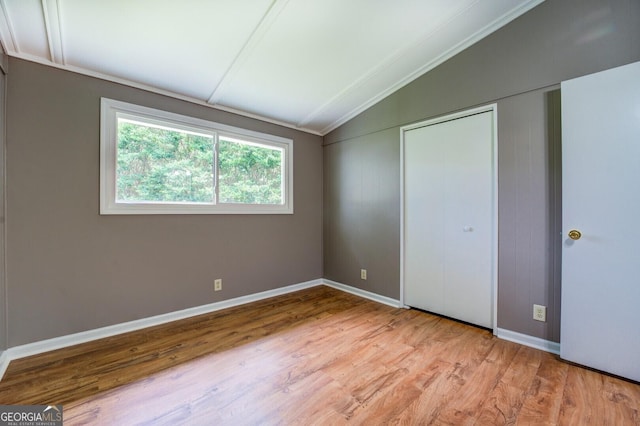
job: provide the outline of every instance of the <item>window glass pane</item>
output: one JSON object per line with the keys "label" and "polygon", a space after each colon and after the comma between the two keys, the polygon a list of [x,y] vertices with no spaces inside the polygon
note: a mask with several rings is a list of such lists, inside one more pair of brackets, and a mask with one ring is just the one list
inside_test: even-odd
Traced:
{"label": "window glass pane", "polygon": [[219,192],[219,203],[264,204],[280,205],[284,204],[283,195],[283,176],[282,167],[284,155],[284,150],[278,147],[254,143],[221,136],[219,140],[218,154]]}
{"label": "window glass pane", "polygon": [[293,140],[182,115],[110,99],[101,98],[100,168],[100,214],[293,214],[292,171]]}
{"label": "window glass pane", "polygon": [[117,177],[116,200],[122,202],[169,202],[214,203],[213,166],[214,138],[210,135],[170,128],[119,118],[118,123],[117,158],[116,173]]}

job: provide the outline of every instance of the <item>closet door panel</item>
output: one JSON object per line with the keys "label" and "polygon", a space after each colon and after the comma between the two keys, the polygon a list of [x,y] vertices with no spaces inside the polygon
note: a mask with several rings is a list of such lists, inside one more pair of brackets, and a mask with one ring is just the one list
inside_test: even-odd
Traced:
{"label": "closet door panel", "polygon": [[404,266],[405,301],[408,305],[488,327],[492,326],[493,238],[494,233],[493,170],[493,112],[491,111],[428,125],[407,131],[404,135]]}

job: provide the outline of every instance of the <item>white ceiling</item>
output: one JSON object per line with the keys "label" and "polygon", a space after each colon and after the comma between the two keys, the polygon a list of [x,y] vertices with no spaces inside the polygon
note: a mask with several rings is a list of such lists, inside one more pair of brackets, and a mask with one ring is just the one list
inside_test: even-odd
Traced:
{"label": "white ceiling", "polygon": [[0,42],[9,55],[139,87],[323,135],[337,127],[383,98],[535,6],[544,0],[130,0],[0,0]]}

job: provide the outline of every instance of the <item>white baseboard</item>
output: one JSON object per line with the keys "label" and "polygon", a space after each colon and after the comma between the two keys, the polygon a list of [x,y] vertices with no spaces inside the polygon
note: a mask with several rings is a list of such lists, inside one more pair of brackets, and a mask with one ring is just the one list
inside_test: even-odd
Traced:
{"label": "white baseboard", "polygon": [[1,380],[5,373],[10,361],[7,355],[7,351],[5,350],[0,353],[0,380]]}
{"label": "white baseboard", "polygon": [[0,354],[0,380],[1,380],[9,364],[13,360],[46,352],[91,341],[162,324],[245,304],[317,286],[324,284],[322,278],[280,288],[231,299],[150,317],[63,336],[9,348]]}
{"label": "white baseboard", "polygon": [[383,296],[364,290],[344,284],[323,278],[322,283],[325,285],[342,291],[362,297],[373,301],[391,306],[396,308],[403,307],[398,300]]}
{"label": "white baseboard", "polygon": [[548,352],[558,355],[560,354],[560,344],[558,343],[508,330],[499,328],[496,328],[496,333],[497,337],[503,339]]}
{"label": "white baseboard", "polygon": [[[63,336],[18,346],[0,352],[0,381],[4,375],[9,364],[13,360],[91,341],[187,318],[270,298],[317,286],[324,285],[380,303],[397,308],[403,307],[399,300],[394,299],[327,279],[317,279],[276,289],[209,304],[132,321]],[[504,329],[496,328],[496,335],[500,338],[556,354],[560,354],[560,344],[553,342]]]}

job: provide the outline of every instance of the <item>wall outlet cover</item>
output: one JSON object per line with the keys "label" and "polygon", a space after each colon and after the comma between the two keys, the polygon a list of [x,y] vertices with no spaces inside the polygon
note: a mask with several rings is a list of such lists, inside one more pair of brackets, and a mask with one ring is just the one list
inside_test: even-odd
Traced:
{"label": "wall outlet cover", "polygon": [[545,322],[546,322],[546,306],[533,304],[533,319],[538,321]]}

